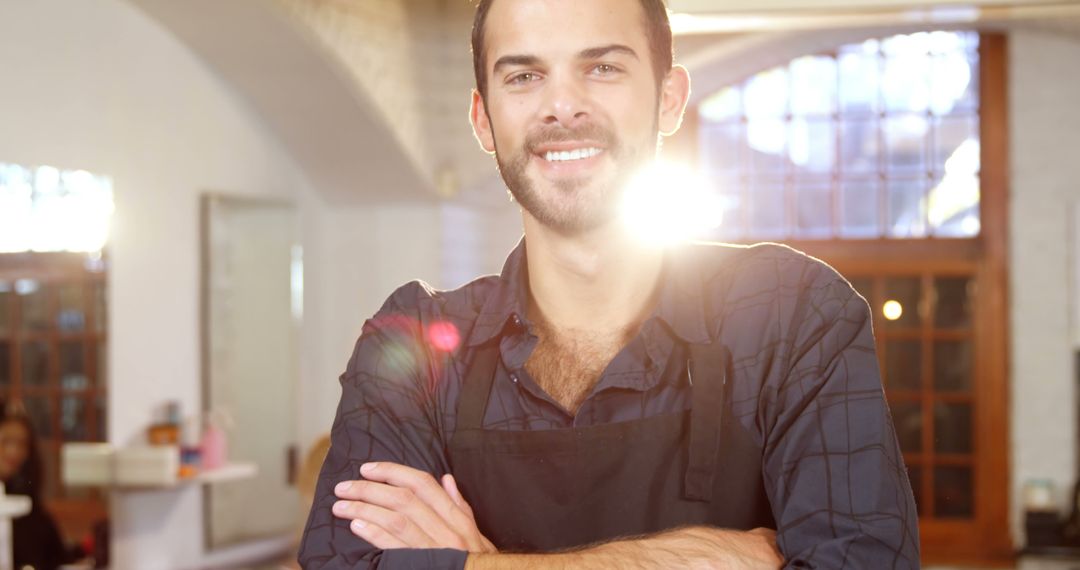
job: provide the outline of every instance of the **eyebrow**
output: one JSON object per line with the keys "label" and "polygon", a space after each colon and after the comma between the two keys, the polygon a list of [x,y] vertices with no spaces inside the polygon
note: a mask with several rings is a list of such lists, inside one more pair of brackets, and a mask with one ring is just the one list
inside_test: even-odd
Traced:
{"label": "eyebrow", "polygon": [[[578,53],[578,59],[591,60],[599,59],[611,53],[618,53],[628,55],[636,59],[640,59],[635,51],[628,46],[620,44],[612,44],[585,49]],[[542,62],[539,57],[531,55],[508,55],[500,58],[496,61],[493,67],[493,72],[497,72],[501,67],[516,66],[534,66]]]}

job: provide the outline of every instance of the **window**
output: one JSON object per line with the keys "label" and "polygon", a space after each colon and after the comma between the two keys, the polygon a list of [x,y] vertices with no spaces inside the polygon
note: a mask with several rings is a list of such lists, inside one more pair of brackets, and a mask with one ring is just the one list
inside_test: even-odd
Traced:
{"label": "window", "polygon": [[799,57],[787,65],[757,73],[739,85],[728,87],[706,99],[698,108],[700,160],[708,177],[723,196],[726,217],[718,236],[723,239],[831,239],[971,237],[980,233],[979,186],[978,34],[971,32],[929,32],[875,39],[838,48],[834,53]]}
{"label": "window", "polygon": [[873,39],[797,58],[705,96],[689,114],[693,141],[682,142],[720,196],[725,219],[714,237],[731,242],[782,241],[831,263],[866,298],[872,311],[883,382],[917,503],[924,561],[969,565],[993,565],[1011,559],[1013,551],[1008,528],[1006,261],[1007,124],[1004,35],[968,32],[927,32]]}
{"label": "window", "polygon": [[45,475],[44,496],[68,540],[80,540],[106,512],[97,490],[65,489],[60,482],[60,447],[65,442],[106,440],[107,319],[106,300],[106,262],[102,252],[113,207],[111,183],[107,178],[78,170],[62,170],[47,166],[32,168],[0,163],[0,400],[21,404],[30,417],[38,435]]}

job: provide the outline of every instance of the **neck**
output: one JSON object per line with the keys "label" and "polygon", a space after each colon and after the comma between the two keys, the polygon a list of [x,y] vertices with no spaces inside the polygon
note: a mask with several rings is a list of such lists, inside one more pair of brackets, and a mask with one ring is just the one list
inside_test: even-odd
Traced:
{"label": "neck", "polygon": [[616,222],[584,234],[568,236],[549,230],[525,212],[524,217],[530,297],[529,310],[533,317],[561,331],[575,331],[606,334],[618,332],[633,333],[655,307],[657,286],[662,268],[663,255],[660,249],[646,247],[634,242]]}

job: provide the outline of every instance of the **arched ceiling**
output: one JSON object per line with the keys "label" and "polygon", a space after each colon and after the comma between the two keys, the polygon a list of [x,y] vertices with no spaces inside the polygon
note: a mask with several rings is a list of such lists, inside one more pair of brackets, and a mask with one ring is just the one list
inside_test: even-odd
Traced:
{"label": "arched ceiling", "polygon": [[128,0],[173,33],[252,106],[293,157],[310,182],[328,202],[338,204],[371,201],[428,199],[433,196],[431,179],[417,166],[414,157],[405,149],[387,116],[353,80],[350,72],[309,37],[274,4],[263,0]]}
{"label": "arched ceiling", "polygon": [[[477,149],[467,121],[467,108],[473,81],[468,39],[473,3],[458,0],[128,0],[159,21],[252,105],[297,161],[313,185],[332,203],[428,199],[455,196],[461,190],[490,187],[497,178],[491,159]],[[769,0],[770,12],[761,12],[759,0],[733,0],[721,4],[727,12],[717,14],[713,0],[668,0],[673,11],[696,17],[737,16],[757,27],[752,31],[691,34],[676,37],[677,59],[695,72],[694,95],[696,99],[751,73],[799,55],[867,37],[929,27],[933,22],[911,20],[905,3],[894,0]],[[966,26],[1035,27],[1080,37],[1080,13],[1075,4],[1024,0],[972,0],[982,12]],[[817,29],[805,29],[794,16],[814,13]],[[923,9],[943,4],[920,0],[912,6]],[[970,17],[954,12],[947,12],[946,17]],[[858,18],[873,17],[874,26]]]}

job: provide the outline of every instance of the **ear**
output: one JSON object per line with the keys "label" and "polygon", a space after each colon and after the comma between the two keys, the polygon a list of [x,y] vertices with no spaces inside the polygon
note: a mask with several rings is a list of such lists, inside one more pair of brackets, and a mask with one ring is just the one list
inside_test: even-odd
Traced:
{"label": "ear", "polygon": [[480,93],[473,88],[470,109],[470,121],[472,125],[474,135],[485,152],[492,154],[495,152],[494,138],[490,122],[486,110],[484,100]]}
{"label": "ear", "polygon": [[658,122],[660,134],[664,136],[671,136],[678,130],[681,124],[690,93],[690,77],[687,69],[680,65],[675,65],[668,73],[663,83],[660,95],[659,120]]}

